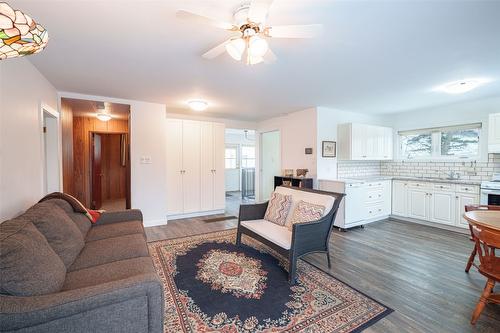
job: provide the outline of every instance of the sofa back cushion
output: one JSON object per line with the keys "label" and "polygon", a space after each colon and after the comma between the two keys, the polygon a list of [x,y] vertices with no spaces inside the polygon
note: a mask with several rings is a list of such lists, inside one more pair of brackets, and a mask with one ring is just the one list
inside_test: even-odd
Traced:
{"label": "sofa back cushion", "polygon": [[49,199],[43,202],[48,202],[53,203],[63,209],[70,218],[76,225],[82,234],[82,237],[85,238],[87,234],[91,227],[91,223],[87,216],[83,213],[78,212],[74,211],[73,207],[64,199]]}
{"label": "sofa back cushion", "polygon": [[66,274],[66,267],[60,258],[50,246],[45,238],[31,222],[21,216],[21,217],[0,223],[0,293],[16,296],[32,296],[53,293],[60,291],[64,283]]}
{"label": "sofa back cushion", "polygon": [[[274,191],[286,195],[291,195],[292,199],[291,207],[290,208],[290,212],[294,212],[297,205],[301,200],[313,204],[323,206],[325,207],[324,211],[322,216],[323,216],[329,213],[333,206],[335,199],[333,196],[311,192],[303,191],[287,187],[279,186]],[[286,225],[290,225],[293,214],[291,213],[287,216]]]}
{"label": "sofa back cushion", "polygon": [[42,202],[33,206],[22,216],[32,222],[35,226],[47,240],[54,251],[61,259],[67,268],[71,266],[84,246],[84,240],[82,234],[75,224],[69,217],[64,210],[54,203],[48,202]]}

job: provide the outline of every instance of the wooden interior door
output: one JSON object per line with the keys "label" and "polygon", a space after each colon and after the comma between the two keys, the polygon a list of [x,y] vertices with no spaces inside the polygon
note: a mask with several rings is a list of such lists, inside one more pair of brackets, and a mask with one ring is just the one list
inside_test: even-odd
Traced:
{"label": "wooden interior door", "polygon": [[102,160],[102,138],[100,134],[96,133],[92,133],[91,159],[91,186],[91,209],[97,209],[101,208],[102,204],[102,168],[101,164]]}

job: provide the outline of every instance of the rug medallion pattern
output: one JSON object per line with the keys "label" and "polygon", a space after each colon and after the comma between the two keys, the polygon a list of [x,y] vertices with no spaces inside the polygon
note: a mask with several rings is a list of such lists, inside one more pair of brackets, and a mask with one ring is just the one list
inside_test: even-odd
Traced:
{"label": "rug medallion pattern", "polygon": [[332,277],[305,261],[299,260],[297,272],[298,282],[292,287],[287,281],[286,260],[272,250],[251,238],[244,236],[242,246],[238,247],[234,245],[236,233],[234,229],[183,238],[153,242],[149,246],[155,267],[164,284],[165,302],[165,332],[223,332],[227,333],[272,332],[355,332],[372,324],[392,311],[386,307]]}

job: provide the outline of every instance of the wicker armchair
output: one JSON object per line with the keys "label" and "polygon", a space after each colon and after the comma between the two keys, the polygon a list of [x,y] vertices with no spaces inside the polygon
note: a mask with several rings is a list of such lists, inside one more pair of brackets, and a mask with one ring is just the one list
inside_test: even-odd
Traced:
{"label": "wicker armchair", "polygon": [[[303,256],[315,252],[326,253],[329,269],[331,266],[331,262],[329,252],[329,239],[336,215],[341,201],[346,194],[306,189],[294,187],[286,187],[287,191],[299,191],[308,192],[309,198],[313,194],[333,197],[333,203],[331,209],[325,213],[323,217],[318,220],[293,225],[291,233],[287,227],[276,226],[270,222],[263,220],[268,204],[268,202],[240,206],[237,234],[236,245],[241,245],[241,235],[244,234],[253,238],[270,247],[289,260],[288,280],[293,285],[296,281],[296,272],[297,260]],[[272,237],[264,231],[252,228],[250,223],[255,221],[257,223],[268,223]],[[300,196],[300,192],[295,193]]]}

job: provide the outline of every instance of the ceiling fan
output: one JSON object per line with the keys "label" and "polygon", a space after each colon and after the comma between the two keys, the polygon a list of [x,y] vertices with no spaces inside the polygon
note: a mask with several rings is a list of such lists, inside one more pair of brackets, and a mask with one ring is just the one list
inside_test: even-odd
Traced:
{"label": "ceiling fan", "polygon": [[189,11],[185,10],[180,10],[176,12],[177,17],[195,23],[206,24],[239,34],[232,37],[203,54],[202,57],[208,59],[212,59],[226,52],[233,58],[238,61],[242,60],[248,65],[254,65],[262,62],[271,63],[276,60],[275,54],[270,50],[267,39],[272,38],[312,38],[318,35],[322,30],[322,24],[298,25],[270,26],[266,24],[268,13],[273,0],[252,0],[249,4],[245,4],[239,7],[233,14],[233,23],[225,22]]}

